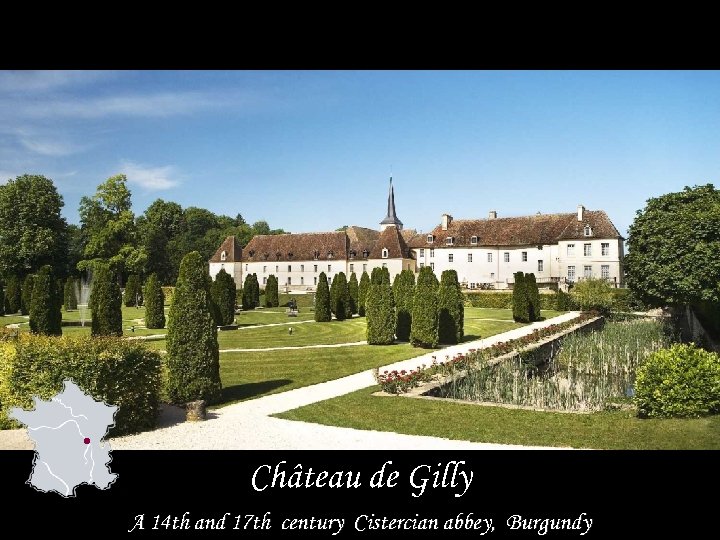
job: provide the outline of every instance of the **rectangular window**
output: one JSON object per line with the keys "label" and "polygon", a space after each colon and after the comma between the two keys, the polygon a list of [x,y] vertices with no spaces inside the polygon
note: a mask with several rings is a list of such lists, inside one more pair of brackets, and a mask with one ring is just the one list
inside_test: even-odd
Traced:
{"label": "rectangular window", "polygon": [[478,237],[476,236],[472,236],[471,239],[471,245],[477,245],[478,241]]}
{"label": "rectangular window", "polygon": [[491,279],[494,280],[495,278],[495,274],[493,271],[490,275]]}
{"label": "rectangular window", "polygon": [[367,270],[367,264],[363,264],[363,272],[366,272]]}
{"label": "rectangular window", "polygon": [[610,277],[610,269],[609,265],[601,265],[601,277],[604,279],[609,279]]}
{"label": "rectangular window", "polygon": [[329,263],[328,268],[328,272],[331,272],[331,266]]}
{"label": "rectangular window", "polygon": [[544,261],[542,260],[538,260],[538,272],[542,272],[543,270],[544,265]]}
{"label": "rectangular window", "polygon": [[314,276],[314,285],[317,285],[317,276]]}
{"label": "rectangular window", "polygon": [[424,257],[425,255],[425,249],[423,248],[422,247],[419,251],[419,255],[420,257]]}
{"label": "rectangular window", "polygon": [[522,252],[521,253],[521,258],[522,262],[527,262],[527,253],[528,252],[524,251]]}
{"label": "rectangular window", "polygon": [[583,274],[585,278],[591,278],[593,277],[592,270],[592,266],[590,265],[585,265]]}
{"label": "rectangular window", "polygon": [[575,270],[575,266],[568,266],[567,269],[567,280],[571,282],[574,282],[576,278]]}
{"label": "rectangular window", "polygon": [[453,262],[454,256],[451,252],[449,255],[448,253],[448,262]]}
{"label": "rectangular window", "polygon": [[575,255],[575,244],[567,244],[567,256],[570,257],[574,257]]}
{"label": "rectangular window", "polygon": [[301,276],[300,281],[301,279],[300,284],[303,285],[304,285],[304,277]]}
{"label": "rectangular window", "polygon": [[266,285],[267,283],[267,278],[265,277],[263,277],[263,285]]}
{"label": "rectangular window", "polygon": [[301,270],[299,271],[304,272],[304,264],[301,265]]}
{"label": "rectangular window", "polygon": [[424,263],[421,262],[419,266],[421,268],[425,267],[424,266]]}
{"label": "rectangular window", "polygon": [[431,262],[430,265],[431,270],[435,271],[434,270],[434,262]]}
{"label": "rectangular window", "polygon": [[584,254],[584,256],[591,256],[592,254],[592,244],[588,243],[584,244],[584,250],[583,248]]}
{"label": "rectangular window", "polygon": [[318,270],[318,265],[314,265],[314,272],[317,272]]}
{"label": "rectangular window", "polygon": [[279,273],[279,265],[276,265],[276,273]]}
{"label": "rectangular window", "polygon": [[350,273],[353,273],[354,271],[354,265],[352,262],[349,266],[350,269]]}
{"label": "rectangular window", "polygon": [[289,275],[287,278],[287,285],[291,285],[291,278]]}
{"label": "rectangular window", "polygon": [[267,269],[267,266],[263,266],[263,273],[266,273]]}
{"label": "rectangular window", "polygon": [[509,263],[510,261],[510,253],[508,252],[504,252],[504,261],[505,263]]}
{"label": "rectangular window", "polygon": [[467,261],[471,263],[472,261],[472,257],[473,257],[472,253],[468,253],[467,257]]}
{"label": "rectangular window", "polygon": [[247,273],[248,269],[248,264],[246,264],[245,270]]}
{"label": "rectangular window", "polygon": [[489,252],[488,254],[487,252],[487,261],[491,263],[493,262],[493,254]]}
{"label": "rectangular window", "polygon": [[288,272],[292,272],[292,270],[291,265],[288,265]]}
{"label": "rectangular window", "polygon": [[453,245],[454,243],[454,238],[452,237],[447,237],[446,240],[446,245]]}
{"label": "rectangular window", "polygon": [[609,254],[609,248],[610,244],[608,243],[601,243],[601,255],[604,256],[608,256]]}
{"label": "rectangular window", "polygon": [[385,268],[387,268],[387,263],[382,263],[382,267]]}
{"label": "rectangular window", "polygon": [[434,249],[430,249],[430,258],[434,258],[434,251],[435,251]]}

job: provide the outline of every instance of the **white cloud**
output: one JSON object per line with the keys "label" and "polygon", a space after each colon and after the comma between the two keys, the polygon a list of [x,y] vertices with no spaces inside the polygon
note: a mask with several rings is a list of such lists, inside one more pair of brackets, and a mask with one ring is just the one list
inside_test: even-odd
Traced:
{"label": "white cloud", "polygon": [[41,92],[76,84],[83,84],[107,77],[112,73],[103,71],[0,71],[0,92],[26,92],[30,91]]}
{"label": "white cloud", "polygon": [[176,174],[174,166],[151,167],[127,161],[122,164],[121,172],[127,176],[129,182],[139,185],[145,189],[153,191],[169,189],[178,185],[179,181],[170,177]]}
{"label": "white cloud", "polygon": [[67,156],[82,151],[84,148],[68,142],[58,140],[54,141],[35,139],[23,136],[19,139],[22,145],[29,150],[37,154],[48,156]]}

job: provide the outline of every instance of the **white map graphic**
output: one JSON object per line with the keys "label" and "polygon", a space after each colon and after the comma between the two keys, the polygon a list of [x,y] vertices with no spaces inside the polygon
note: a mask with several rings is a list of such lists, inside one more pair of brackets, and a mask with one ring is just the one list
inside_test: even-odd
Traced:
{"label": "white map graphic", "polygon": [[28,482],[37,489],[44,492],[54,491],[65,497],[73,497],[77,486],[84,483],[94,485],[100,489],[108,489],[118,476],[111,473],[108,465],[111,461],[109,444],[101,440],[114,424],[114,416],[118,408],[95,400],[80,389],[75,383],[68,379],[64,381],[64,390],[46,402],[34,396],[35,410],[27,411],[16,407],[10,410],[9,416],[27,426],[29,437],[35,442],[35,458],[33,470]]}

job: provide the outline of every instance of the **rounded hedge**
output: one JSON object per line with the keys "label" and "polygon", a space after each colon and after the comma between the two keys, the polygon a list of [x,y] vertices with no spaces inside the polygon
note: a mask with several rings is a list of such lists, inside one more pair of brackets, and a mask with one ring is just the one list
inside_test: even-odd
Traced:
{"label": "rounded hedge", "polygon": [[331,320],[331,300],[327,277],[325,272],[321,272],[318,278],[318,284],[315,297],[314,318],[316,322],[327,322]]}
{"label": "rounded hedge", "polygon": [[164,328],[166,323],[164,309],[164,295],[156,273],[151,274],[146,283],[144,293],[146,313],[145,314],[145,324],[147,329],[160,329]]}
{"label": "rounded hedge", "polygon": [[65,282],[64,287],[64,299],[63,303],[66,311],[77,310],[77,297],[75,287],[75,279],[70,275]]}
{"label": "rounded hedge", "polygon": [[358,314],[359,292],[359,286],[356,274],[352,272],[349,279],[348,284],[348,289],[350,297],[350,311],[351,315]]}
{"label": "rounded hedge", "polygon": [[279,305],[278,283],[277,278],[272,273],[267,279],[265,290],[265,307],[278,307]]}
{"label": "rounded hedge", "polygon": [[33,286],[34,274],[28,274],[24,279],[22,284],[21,291],[21,304],[20,309],[22,315],[28,315],[32,299]]}
{"label": "rounded hedge", "polygon": [[464,306],[463,297],[458,279],[456,270],[446,270],[442,272],[438,293],[438,335],[440,343],[449,344],[456,344],[462,342],[464,335]]}
{"label": "rounded hedge", "polygon": [[366,337],[369,345],[386,345],[394,343],[396,326],[395,304],[389,278],[389,273],[385,274],[381,271],[376,274],[375,269],[373,274],[378,276],[377,281],[371,282],[366,299]]}
{"label": "rounded hedge", "polygon": [[365,309],[367,294],[369,289],[370,283],[370,278],[367,272],[363,272],[361,276],[358,288],[358,312],[359,316],[365,316]]}
{"label": "rounded hedge", "polygon": [[639,416],[655,418],[670,417],[695,417],[720,413],[720,356],[697,347],[693,344],[675,344],[671,348],[658,351],[649,356],[645,363],[636,371],[635,398]]}
{"label": "rounded hedge", "polygon": [[225,326],[233,324],[235,315],[236,293],[235,283],[232,277],[223,269],[220,270],[216,276],[211,288],[212,299],[215,305],[217,318],[216,323],[220,326]]}
{"label": "rounded hedge", "polygon": [[410,270],[405,269],[396,275],[393,284],[393,295],[396,306],[396,331],[397,339],[401,341],[409,341],[411,328],[412,314],[415,290],[415,274]]}
{"label": "rounded hedge", "polygon": [[91,336],[122,336],[122,304],[120,288],[108,264],[99,263],[94,265],[92,277],[92,289],[89,300],[89,307],[92,313]]}
{"label": "rounded hedge", "polygon": [[57,289],[57,283],[50,266],[45,264],[38,272],[33,282],[33,286],[32,299],[29,312],[30,318],[30,329],[33,334],[52,335],[58,336],[63,334],[61,324],[62,319],[60,294]]}
{"label": "rounded hedge", "polygon": [[5,310],[8,315],[14,314],[20,311],[21,307],[21,291],[22,287],[20,279],[14,275],[9,277],[5,292]]}
{"label": "rounded hedge", "polygon": [[439,337],[437,299],[438,280],[433,271],[428,267],[422,267],[419,273],[415,290],[412,315],[410,340],[412,345],[416,347],[435,348],[438,344]]}

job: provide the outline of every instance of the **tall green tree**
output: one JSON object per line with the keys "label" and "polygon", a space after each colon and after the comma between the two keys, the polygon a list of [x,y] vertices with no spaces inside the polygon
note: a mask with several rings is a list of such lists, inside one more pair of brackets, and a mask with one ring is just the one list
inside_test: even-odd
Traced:
{"label": "tall green tree", "polygon": [[242,296],[242,304],[243,310],[252,310],[257,307],[256,300],[255,285],[256,287],[256,278],[255,274],[247,274],[244,282]]}
{"label": "tall green tree", "polygon": [[4,315],[5,313],[5,307],[6,303],[5,298],[5,293],[4,288],[2,282],[0,282],[0,316]]}
{"label": "tall green tree", "polygon": [[346,276],[343,272],[339,272],[333,279],[330,292],[331,302],[331,311],[334,313],[337,320],[344,320],[352,316],[350,301],[350,296]]}
{"label": "tall green tree", "polygon": [[707,302],[720,304],[720,209],[720,191],[711,184],[685,188],[682,192],[671,193],[649,199],[643,209],[638,212],[628,231],[628,253],[625,259],[627,285],[640,300],[650,307],[660,307],[668,305],[695,305]]}
{"label": "tall green tree", "polygon": [[63,199],[50,179],[39,175],[23,175],[0,186],[0,276],[23,275],[35,272],[43,265],[49,265],[63,272],[66,266],[68,248],[67,223],[61,215]]}
{"label": "tall green tree", "polygon": [[259,281],[256,273],[252,273],[253,279],[252,285],[253,299],[253,303],[255,307],[260,306],[260,290]]}
{"label": "tall green tree", "polygon": [[330,294],[327,277],[325,272],[321,272],[318,278],[318,284],[315,297],[314,318],[316,322],[326,322],[331,321],[331,303]]}
{"label": "tall green tree", "polygon": [[76,280],[70,275],[66,280],[64,286],[64,292],[63,296],[64,300],[64,306],[66,311],[70,311],[77,310]]}
{"label": "tall green tree", "polygon": [[235,283],[232,277],[222,268],[216,276],[211,288],[212,299],[217,307],[219,317],[217,323],[220,326],[225,326],[233,324],[235,315],[236,293]]}
{"label": "tall green tree", "polygon": [[266,307],[279,307],[278,283],[277,279],[272,273],[267,280],[265,291],[265,303]]}
{"label": "tall green tree", "polygon": [[366,298],[366,321],[367,325],[366,332],[368,345],[385,345],[394,343],[396,327],[395,303],[387,269],[375,268],[373,272],[369,289]]}
{"label": "tall green tree", "polygon": [[525,281],[526,293],[528,296],[528,301],[530,309],[530,321],[538,321],[541,317],[540,296],[539,291],[534,273],[525,273]]}
{"label": "tall green tree", "polygon": [[5,294],[6,314],[15,314],[21,310],[21,298],[22,284],[17,275],[11,275],[8,280]]}
{"label": "tall green tree", "polygon": [[28,274],[23,281],[21,292],[21,315],[29,315],[30,306],[32,301],[34,274]]}
{"label": "tall green tree", "polygon": [[359,283],[358,292],[358,314],[363,317],[367,314],[365,312],[366,300],[367,295],[370,285],[370,278],[367,272],[363,272]]}
{"label": "tall green tree", "polygon": [[167,387],[168,396],[173,403],[183,403],[202,399],[211,404],[220,400],[222,389],[219,370],[219,352],[217,338],[217,328],[211,314],[209,285],[210,279],[205,268],[206,259],[196,251],[185,256],[182,261],[178,279],[169,313],[166,343],[167,349],[167,366],[168,370]]}
{"label": "tall green tree", "polygon": [[456,344],[462,342],[464,335],[464,300],[458,279],[456,270],[446,270],[442,272],[437,298],[438,312],[438,335],[440,343],[449,344]]}
{"label": "tall green tree", "polygon": [[522,322],[526,323],[531,321],[531,307],[529,298],[528,289],[524,273],[519,271],[519,272],[514,273],[514,281],[512,299],[512,303],[513,319],[517,322]]}
{"label": "tall green tree", "polygon": [[396,306],[396,314],[397,318],[396,325],[396,329],[397,339],[401,341],[409,341],[410,337],[413,305],[415,290],[415,277],[414,272],[406,269],[397,274],[393,282],[393,294]]}
{"label": "tall green tree", "polygon": [[91,336],[122,336],[122,298],[120,288],[114,275],[107,263],[98,262],[93,265],[92,278],[92,289],[89,300],[89,307],[92,313],[91,330]]}
{"label": "tall green tree", "polygon": [[352,271],[348,284],[348,289],[350,296],[350,307],[351,315],[358,314],[359,296],[359,286],[356,274]]}
{"label": "tall green tree", "polygon": [[137,306],[142,305],[142,288],[139,276],[136,274],[132,274],[128,276],[123,297],[124,305],[127,307]]}
{"label": "tall green tree", "polygon": [[144,290],[145,306],[145,324],[147,329],[160,329],[164,328],[166,323],[164,309],[164,295],[158,278],[156,274],[151,274],[146,282]]}
{"label": "tall green tree", "polygon": [[410,340],[412,345],[416,347],[435,348],[438,343],[439,337],[437,299],[438,280],[430,267],[422,267],[419,272],[414,296]]}
{"label": "tall green tree", "polygon": [[30,309],[30,329],[32,333],[46,335],[62,335],[62,330],[61,297],[56,285],[56,281],[52,269],[49,265],[44,265],[38,272],[33,281],[33,288],[32,299]]}

